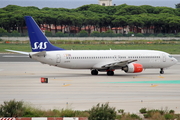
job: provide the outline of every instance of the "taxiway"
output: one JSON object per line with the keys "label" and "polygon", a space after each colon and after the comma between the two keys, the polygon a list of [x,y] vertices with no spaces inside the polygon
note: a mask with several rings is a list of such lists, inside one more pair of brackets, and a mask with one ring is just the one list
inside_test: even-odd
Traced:
{"label": "taxiway", "polygon": [[[137,74],[127,74],[120,70],[115,70],[115,76],[107,76],[106,73],[101,73],[97,76],[90,75],[90,70],[76,70],[64,69],[42,64],[37,62],[6,62],[0,61],[0,103],[1,105],[4,101],[8,101],[13,99],[18,100],[22,100],[25,102],[31,103],[33,106],[44,109],[58,109],[67,108],[77,110],[87,110],[98,103],[104,103],[109,102],[110,106],[116,107],[116,109],[123,109],[127,112],[137,113],[141,108],[145,107],[149,109],[172,109],[179,113],[180,113],[180,73],[179,75],[180,64],[175,65],[168,69],[165,69],[165,74],[161,75],[159,73],[159,69],[146,70],[141,73]],[[45,77],[49,79],[49,83],[45,84],[40,82],[40,77]]]}

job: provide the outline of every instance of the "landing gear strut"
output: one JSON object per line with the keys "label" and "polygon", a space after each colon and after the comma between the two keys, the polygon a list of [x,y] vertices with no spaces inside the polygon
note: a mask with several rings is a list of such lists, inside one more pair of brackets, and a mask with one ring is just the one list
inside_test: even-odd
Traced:
{"label": "landing gear strut", "polygon": [[164,71],[162,67],[160,70],[160,74],[164,74]]}
{"label": "landing gear strut", "polygon": [[107,75],[109,76],[113,76],[114,75],[114,71],[107,71]]}
{"label": "landing gear strut", "polygon": [[98,75],[98,71],[95,69],[96,70],[92,70],[91,73],[93,75]]}

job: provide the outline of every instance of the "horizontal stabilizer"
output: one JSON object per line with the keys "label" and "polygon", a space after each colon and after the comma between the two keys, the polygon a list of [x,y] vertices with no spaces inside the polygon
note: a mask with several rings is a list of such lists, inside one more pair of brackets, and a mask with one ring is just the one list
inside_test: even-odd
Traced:
{"label": "horizontal stabilizer", "polygon": [[7,51],[17,53],[27,55],[29,55],[29,52],[17,51],[13,50],[5,49]]}

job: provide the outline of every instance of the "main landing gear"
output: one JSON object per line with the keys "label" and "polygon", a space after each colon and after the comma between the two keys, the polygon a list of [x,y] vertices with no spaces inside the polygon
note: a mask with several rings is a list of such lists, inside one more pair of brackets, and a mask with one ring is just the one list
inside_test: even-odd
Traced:
{"label": "main landing gear", "polygon": [[113,76],[114,75],[114,71],[107,71],[107,75],[109,76]]}
{"label": "main landing gear", "polygon": [[162,67],[160,70],[160,74],[164,74],[164,71]]}
{"label": "main landing gear", "polygon": [[[113,76],[114,74],[114,70],[107,70],[107,75],[109,76]],[[98,70],[94,69],[92,71],[91,69],[91,74],[94,75],[98,75]]]}
{"label": "main landing gear", "polygon": [[98,75],[98,71],[95,69],[96,70],[92,70],[91,73],[93,75]]}

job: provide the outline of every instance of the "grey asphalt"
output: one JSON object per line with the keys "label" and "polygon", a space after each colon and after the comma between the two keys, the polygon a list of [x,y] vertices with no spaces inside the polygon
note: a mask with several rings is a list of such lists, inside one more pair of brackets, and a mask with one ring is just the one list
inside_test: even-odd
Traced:
{"label": "grey asphalt", "polygon": [[[141,108],[145,107],[149,109],[172,109],[176,111],[174,112],[180,113],[180,73],[179,75],[180,64],[175,65],[171,68],[165,69],[165,74],[160,75],[158,69],[146,70],[141,73],[137,74],[127,74],[120,70],[115,71],[115,76],[108,76],[104,73],[100,73],[98,76],[94,76],[90,75],[90,70],[78,70],[64,69],[42,64],[37,62],[29,62],[0,62],[0,105],[4,101],[8,101],[14,99],[18,100],[22,100],[38,108],[45,109],[58,109],[67,108],[77,110],[87,110],[98,103],[104,103],[109,102],[110,106],[115,107],[118,109],[123,109],[128,112],[138,113]],[[42,77],[48,78],[49,83],[41,83],[39,79]]]}
{"label": "grey asphalt", "polygon": [[30,58],[28,57],[30,56],[18,54],[0,54],[0,62],[36,62],[36,61]]}

